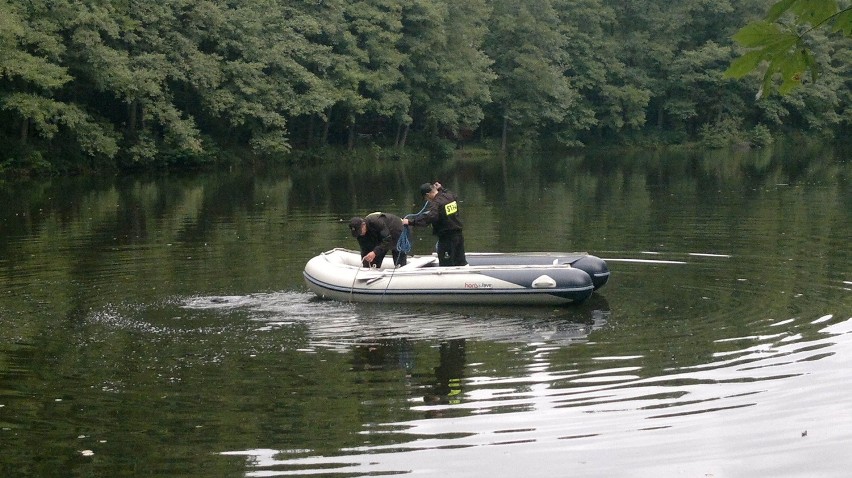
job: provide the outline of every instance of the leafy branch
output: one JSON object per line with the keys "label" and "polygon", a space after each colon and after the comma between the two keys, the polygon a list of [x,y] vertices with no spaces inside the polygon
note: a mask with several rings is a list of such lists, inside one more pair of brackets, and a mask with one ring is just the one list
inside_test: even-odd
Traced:
{"label": "leafy branch", "polygon": [[[787,94],[802,83],[806,72],[810,73],[811,80],[815,82],[820,75],[820,67],[806,42],[807,35],[815,29],[831,26],[831,31],[843,34],[848,37],[852,36],[852,7],[839,8],[837,0],[781,0],[772,6],[763,20],[754,21],[739,30],[733,37],[736,42],[749,50],[733,61],[724,74],[724,78],[740,78],[763,67],[763,77],[761,86],[757,94],[758,99],[775,86],[777,77],[780,77],[780,84],[776,87],[779,94]],[[780,21],[785,14],[792,15],[792,22],[788,24]],[[804,25],[811,25],[800,34],[798,30]]]}

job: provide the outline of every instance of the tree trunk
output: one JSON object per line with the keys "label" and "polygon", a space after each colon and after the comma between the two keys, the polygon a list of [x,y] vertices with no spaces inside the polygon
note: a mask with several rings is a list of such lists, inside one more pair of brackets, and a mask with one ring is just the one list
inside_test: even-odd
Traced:
{"label": "tree trunk", "polygon": [[410,130],[410,123],[408,123],[404,125],[402,137],[399,145],[399,149],[402,150],[404,149],[407,141],[407,137]]}
{"label": "tree trunk", "polygon": [[507,139],[508,123],[509,123],[508,119],[508,115],[504,115],[504,118],[502,131],[501,148],[501,152],[506,152],[507,148]]}
{"label": "tree trunk", "polygon": [[314,135],[315,121],[316,117],[314,114],[310,114],[308,122],[309,120],[306,136],[306,144],[308,148],[313,146]]}
{"label": "tree trunk", "polygon": [[320,141],[320,146],[324,146],[327,145],[328,138],[330,126],[331,110],[330,112],[330,108],[328,113],[324,119],[323,129]]}
{"label": "tree trunk", "polygon": [[348,121],[349,127],[348,137],[347,144],[347,148],[350,152],[354,149],[355,143],[355,133],[356,125],[354,116],[350,116]]}
{"label": "tree trunk", "polygon": [[131,135],[135,134],[137,126],[137,100],[133,100],[127,104],[127,109],[128,123],[127,132]]}
{"label": "tree trunk", "polygon": [[20,139],[23,144],[26,144],[28,140],[28,130],[30,119],[27,117],[23,117],[20,130]]}

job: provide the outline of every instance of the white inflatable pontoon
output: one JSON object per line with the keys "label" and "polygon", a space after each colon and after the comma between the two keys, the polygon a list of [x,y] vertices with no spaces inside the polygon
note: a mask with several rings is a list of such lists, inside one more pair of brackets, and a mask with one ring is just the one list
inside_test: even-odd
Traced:
{"label": "white inflatable pontoon", "polygon": [[336,248],[312,258],[305,266],[304,275],[307,286],[320,297],[343,301],[362,302],[468,304],[531,304],[551,305],[581,302],[606,283],[609,277],[609,271],[604,260],[585,253],[466,253],[469,265],[458,267],[439,267],[437,256],[410,256],[405,266],[394,268],[390,254],[386,256],[381,268],[364,268],[358,251]]}

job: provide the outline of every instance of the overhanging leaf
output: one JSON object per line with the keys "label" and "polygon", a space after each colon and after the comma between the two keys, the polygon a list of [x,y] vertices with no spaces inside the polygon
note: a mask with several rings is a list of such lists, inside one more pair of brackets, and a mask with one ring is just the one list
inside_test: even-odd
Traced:
{"label": "overhanging leaf", "polygon": [[789,10],[792,5],[799,0],[782,0],[773,5],[769,10],[766,17],[767,21],[772,22],[776,21],[779,18],[788,10]]}
{"label": "overhanging leaf", "polygon": [[787,34],[783,35],[779,35],[773,43],[766,46],[759,51],[762,51],[767,58],[771,58],[782,57],[789,54],[798,45],[801,40],[799,37],[793,34]]}
{"label": "overhanging leaf", "polygon": [[778,25],[764,21],[757,21],[747,25],[739,30],[732,38],[742,46],[752,48],[765,46],[775,42],[779,36],[785,35]]}
{"label": "overhanging leaf", "polygon": [[836,0],[798,0],[791,5],[790,9],[799,19],[803,23],[807,23],[812,26],[816,26],[822,23],[836,13],[838,9]]}
{"label": "overhanging leaf", "polygon": [[763,50],[753,50],[744,54],[740,57],[734,60],[728,68],[723,74],[723,78],[740,78],[746,75],[755,69],[759,65],[762,60],[767,59]]}
{"label": "overhanging leaf", "polygon": [[839,13],[835,19],[834,24],[832,31],[836,32],[840,32],[848,37],[852,35],[852,7],[851,7]]}
{"label": "overhanging leaf", "polygon": [[778,59],[777,64],[782,78],[782,82],[778,89],[779,93],[783,94],[787,94],[794,88],[802,83],[802,78],[803,74],[807,68],[807,56],[804,50],[798,50],[794,54]]}

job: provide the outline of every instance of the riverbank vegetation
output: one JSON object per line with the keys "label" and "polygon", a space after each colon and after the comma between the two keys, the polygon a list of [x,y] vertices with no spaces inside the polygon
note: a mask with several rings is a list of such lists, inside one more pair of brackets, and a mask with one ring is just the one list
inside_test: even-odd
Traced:
{"label": "riverbank vegetation", "polygon": [[[709,147],[770,144],[776,136],[792,134],[831,140],[843,137],[852,127],[852,57],[848,35],[828,29],[806,29],[811,66],[819,65],[819,76],[798,78],[809,85],[783,95],[765,94],[762,71],[737,79],[723,74],[744,51],[731,37],[747,23],[763,17],[772,2],[764,0],[626,0],[367,0],[162,0],[154,3],[137,0],[32,0],[25,2],[0,2],[0,174],[45,174],[203,167],[223,162],[297,161],[330,155],[329,150],[358,150],[369,155],[402,157],[413,149],[447,157],[457,148],[474,144],[495,150],[523,149],[540,143],[576,148],[591,145],[653,146],[694,143]],[[843,0],[829,3],[840,9],[849,3]]]}

